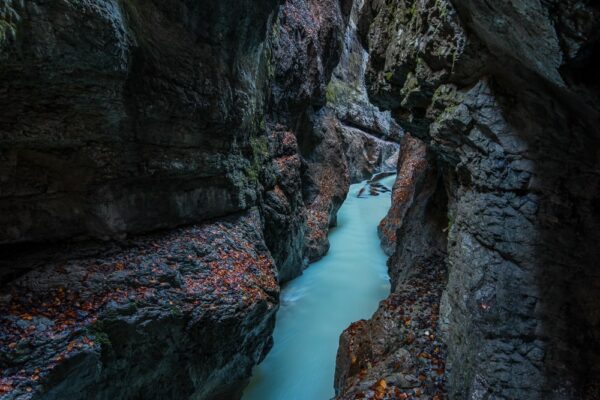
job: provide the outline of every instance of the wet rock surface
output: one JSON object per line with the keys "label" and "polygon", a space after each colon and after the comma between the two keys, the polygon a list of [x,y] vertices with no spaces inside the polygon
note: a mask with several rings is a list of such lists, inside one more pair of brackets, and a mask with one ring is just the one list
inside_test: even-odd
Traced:
{"label": "wet rock surface", "polygon": [[378,228],[378,231],[384,251],[391,256],[395,251],[397,240],[397,230],[401,227],[405,215],[411,205],[416,201],[415,195],[419,188],[428,171],[427,150],[425,143],[407,134],[403,139],[402,144],[402,153],[398,163],[397,169],[398,173],[392,192],[392,201],[390,210],[387,215],[381,222]]}
{"label": "wet rock surface", "polygon": [[248,164],[249,137],[258,134],[263,113],[266,76],[263,49],[269,17],[275,7],[275,1],[261,3],[260,8],[252,2],[209,2],[198,8],[185,1],[173,0],[142,2],[89,1],[83,2],[8,1],[2,4],[0,61],[0,104],[3,110],[0,120],[0,170],[2,175],[0,243],[55,241],[77,237],[111,238],[186,224],[247,209],[255,203],[257,188],[244,172]]}
{"label": "wet rock surface", "polygon": [[[260,206],[268,226],[266,237],[284,282],[300,274],[304,264],[305,205],[297,185],[302,172],[296,164],[283,169],[271,164],[292,155],[278,132],[292,132],[300,145],[293,150],[299,159],[311,158],[318,135],[315,116],[326,102],[325,89],[341,53],[342,36],[349,13],[348,4],[336,0],[251,3],[208,2],[201,7],[179,0],[144,4],[89,1],[84,4],[64,4],[8,2],[1,9],[2,46],[0,56],[0,102],[4,111],[0,118],[1,244],[11,251],[14,243],[59,243],[67,240],[110,239],[189,224]],[[22,272],[3,268],[0,275],[14,276]]]}
{"label": "wet rock surface", "polygon": [[333,70],[341,54],[341,42],[348,16],[348,2],[291,0],[284,2],[278,10],[270,36],[270,61],[269,72],[271,79],[267,117],[268,126],[272,126],[276,134],[287,140],[295,136],[296,156],[292,157],[290,151],[283,151],[286,155],[277,159],[275,167],[276,175],[287,174],[284,178],[274,185],[268,179],[263,183],[267,190],[267,241],[282,272],[282,281],[298,276],[309,263],[321,257],[328,250],[327,233],[330,220],[334,222],[336,213],[345,197],[349,184],[345,177],[347,168],[343,161],[339,136],[327,117],[325,92]]}
{"label": "wet rock surface", "polygon": [[360,43],[356,25],[363,2],[358,0],[351,3],[347,26],[344,31],[339,32],[343,37],[343,46],[340,51],[339,64],[330,72],[331,78],[325,89],[325,97],[326,103],[322,109],[306,118],[313,132],[299,136],[311,140],[301,140],[301,147],[304,158],[304,199],[307,206],[307,217],[305,254],[309,262],[318,260],[326,254],[329,248],[327,236],[329,229],[335,225],[337,211],[346,197],[350,183],[355,183],[368,179],[377,172],[395,170],[399,151],[399,144],[403,131],[392,118],[389,112],[382,112],[370,102],[365,84],[365,71],[367,66],[368,54]]}
{"label": "wet rock surface", "polygon": [[445,191],[434,158],[424,142],[407,134],[402,140],[402,153],[398,163],[398,175],[392,191],[392,206],[379,227],[383,248],[392,255],[388,261],[388,270],[392,285],[392,293],[380,306],[372,318],[352,325],[341,335],[337,358],[335,387],[338,399],[370,398],[383,399],[447,399],[446,378],[446,346],[447,325],[442,312],[442,295],[447,281],[445,224],[447,224]]}
{"label": "wet rock surface", "polygon": [[307,229],[305,241],[305,254],[309,261],[313,262],[324,256],[329,248],[328,234],[329,228],[335,226],[337,213],[347,195],[350,183],[348,172],[348,162],[345,157],[339,125],[337,120],[328,109],[323,109],[321,114],[317,115],[314,127],[314,136],[318,137],[319,141],[311,155],[305,159],[305,163],[303,195],[307,206]]}
{"label": "wet rock surface", "polygon": [[[130,398],[225,398],[237,396],[243,380],[268,347],[279,282],[298,276],[306,265],[327,253],[327,233],[351,183],[398,165],[393,207],[380,229],[394,291],[372,322],[361,322],[344,335],[338,384],[339,396],[354,394],[380,397],[435,396],[478,399],[514,398],[593,399],[599,397],[600,320],[597,295],[600,279],[595,266],[600,256],[599,168],[600,84],[595,70],[599,57],[599,5],[591,1],[365,0],[207,1],[200,5],[184,0],[50,2],[5,0],[0,5],[0,278],[2,282],[1,373],[0,390],[9,398],[115,397],[118,389]],[[409,332],[398,328],[407,311],[417,320],[442,321],[431,341],[404,342]],[[424,381],[401,392],[410,374],[408,366],[424,368]],[[386,360],[404,360],[407,367],[396,376]],[[165,251],[192,257],[198,263],[169,259]],[[415,362],[417,350],[429,354],[439,348],[438,356]],[[429,378],[436,366],[447,363],[446,375]],[[216,246],[208,252],[194,248],[198,242]],[[404,130],[406,151],[396,154]],[[384,189],[371,182],[368,196]],[[353,370],[352,353],[362,368]],[[238,261],[248,267],[230,269]],[[218,254],[220,246],[233,256]]]}
{"label": "wet rock surface", "polygon": [[[598,167],[598,87],[596,79],[585,73],[598,58],[597,5],[587,1],[540,2],[431,1],[367,1],[359,22],[362,40],[371,52],[366,81],[373,102],[389,110],[406,131],[425,142],[433,162],[428,168],[439,180],[432,198],[437,217],[423,220],[423,214],[405,214],[396,232],[397,245],[389,266],[393,282],[401,285],[422,258],[440,243],[448,239],[442,249],[448,269],[448,282],[440,305],[440,320],[447,321],[447,387],[450,398],[492,399],[529,398],[592,399],[598,397],[599,328],[597,291],[598,281],[595,265],[600,215],[593,205],[600,195],[597,189]],[[382,224],[394,229],[392,220]],[[393,231],[383,236],[393,238]]]}
{"label": "wet rock surface", "polygon": [[332,109],[333,113],[338,120],[344,146],[344,153],[348,160],[348,166],[351,183],[355,183],[368,179],[374,174],[378,172],[394,170],[399,149],[398,144],[402,136],[403,132],[399,125],[393,119],[389,111],[380,111],[369,99],[365,82],[365,74],[368,63],[369,56],[359,40],[357,23],[360,15],[360,10],[364,4],[364,0],[355,0],[353,6],[348,26],[344,35],[344,47],[338,64],[327,87],[327,106]]}
{"label": "wet rock surface", "polygon": [[242,215],[166,233],[146,236],[124,243],[107,246],[100,257],[92,258],[73,258],[65,262],[47,265],[13,282],[1,291],[0,358],[2,362],[1,393],[3,399],[126,398],[192,398],[199,399],[232,398],[240,391],[253,365],[260,361],[269,349],[279,291],[276,268],[260,233],[260,217],[255,209]]}
{"label": "wet rock surface", "polygon": [[359,321],[353,324],[341,335],[336,364],[335,388],[339,399],[431,399],[440,400],[446,398],[445,379],[445,361],[446,351],[439,321],[439,305],[446,278],[443,258],[431,258],[412,268],[414,274],[397,285],[392,295],[382,302],[372,319]]}
{"label": "wet rock surface", "polygon": [[[300,275],[305,267],[306,192],[327,193],[325,174],[315,168],[305,175],[307,160],[327,159],[327,151],[314,150],[321,138],[318,115],[326,102],[325,89],[340,55],[342,37],[350,10],[349,2],[300,0],[256,2],[207,1],[197,5],[186,1],[91,1],[81,2],[9,1],[0,3],[0,198],[2,306],[0,388],[5,398],[238,398],[251,370],[270,347],[279,284]],[[347,190],[348,181],[341,179],[335,193]],[[336,208],[326,208],[333,219]],[[345,193],[335,199],[340,205]]]}

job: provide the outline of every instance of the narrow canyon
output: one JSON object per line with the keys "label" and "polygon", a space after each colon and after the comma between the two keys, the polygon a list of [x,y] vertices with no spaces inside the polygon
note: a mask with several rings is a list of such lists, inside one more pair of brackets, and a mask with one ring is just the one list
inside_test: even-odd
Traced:
{"label": "narrow canyon", "polygon": [[600,2],[587,0],[0,0],[0,400],[148,399],[239,400],[409,400],[600,400],[600,118],[600,11]]}

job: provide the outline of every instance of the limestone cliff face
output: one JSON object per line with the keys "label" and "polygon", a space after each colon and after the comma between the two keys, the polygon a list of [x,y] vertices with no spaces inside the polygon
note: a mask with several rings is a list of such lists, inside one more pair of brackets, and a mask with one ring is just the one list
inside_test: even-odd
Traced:
{"label": "limestone cliff face", "polygon": [[337,119],[344,147],[344,153],[347,159],[351,183],[355,183],[369,178],[377,172],[395,170],[399,147],[398,144],[403,133],[400,127],[391,116],[389,111],[381,111],[369,101],[365,79],[369,56],[360,41],[357,23],[359,19],[361,9],[364,4],[364,0],[355,0],[349,22],[344,37],[344,48],[339,62],[327,88],[327,96],[328,106]]}
{"label": "limestone cliff face", "polygon": [[2,28],[4,32],[0,73],[2,83],[0,128],[2,145],[1,243],[56,240],[80,236],[110,238],[189,223],[246,209],[257,200],[256,186],[246,171],[251,165],[249,160],[250,138],[259,134],[263,112],[266,63],[264,48],[268,20],[275,7],[275,0],[257,7],[251,2],[205,2],[202,6],[179,0],[142,2],[134,1],[108,1],[68,2],[3,2]]}
{"label": "limestone cliff face", "polygon": [[312,157],[314,111],[325,105],[325,89],[339,57],[349,4],[335,0],[323,2],[298,1],[251,3],[205,2],[201,5],[175,0],[166,2],[106,1],[81,3],[11,2],[2,3],[1,91],[0,100],[3,110],[0,120],[1,221],[0,244],[44,242],[78,239],[121,239],[129,235],[179,226],[235,213],[259,204],[267,223],[266,238],[285,282],[302,271],[305,216],[299,165],[280,152],[282,144],[272,141],[284,138],[276,132],[288,131],[299,138],[300,146],[291,150],[298,160]]}
{"label": "limestone cliff face", "polygon": [[[329,1],[284,1],[278,12],[270,36],[271,43],[269,72],[271,79],[267,112],[268,129],[277,136],[284,138],[282,151],[274,160],[274,175],[266,179],[263,184],[267,190],[264,206],[267,225],[266,239],[280,268],[282,280],[288,280],[299,275],[309,262],[315,259],[312,249],[313,238],[320,235],[313,227],[311,207],[315,197],[327,198],[327,219],[337,211],[327,194],[336,191],[337,208],[344,199],[348,184],[345,180],[336,178],[344,176],[343,168],[328,165],[342,159],[342,154],[336,151],[339,139],[329,137],[323,133],[323,120],[326,88],[341,52],[342,36],[349,12],[347,2]],[[333,142],[329,147],[325,142]]]}
{"label": "limestone cliff face", "polygon": [[369,55],[359,41],[357,24],[363,0],[353,1],[347,26],[343,35],[343,48],[337,65],[326,88],[326,104],[312,119],[312,131],[308,136],[312,140],[304,142],[304,198],[307,208],[307,225],[305,245],[305,254],[309,261],[314,261],[325,255],[330,247],[327,237],[330,228],[336,224],[336,215],[347,194],[349,185],[370,178],[374,173],[394,170],[399,152],[399,142],[403,132],[388,112],[382,112],[369,101],[364,78]]}
{"label": "limestone cliff face", "polygon": [[163,398],[226,399],[238,397],[252,368],[269,351],[280,283],[299,275],[305,265],[306,206],[303,188],[321,192],[303,166],[315,154],[320,110],[326,104],[325,89],[339,57],[351,3],[337,0],[242,1],[132,0],[99,0],[58,2],[9,0],[0,3],[0,246],[0,310],[0,395],[10,398]]}
{"label": "limestone cliff face", "polygon": [[[597,290],[599,279],[595,266],[600,217],[595,204],[598,200],[599,82],[591,70],[598,60],[598,5],[588,1],[530,1],[490,2],[475,0],[400,1],[372,0],[364,6],[360,24],[364,43],[371,51],[367,79],[372,101],[389,110],[405,130],[425,143],[434,160],[426,167],[440,179],[438,198],[446,197],[445,204],[433,207],[447,215],[445,224],[422,213],[405,213],[396,232],[397,245],[389,267],[400,283],[410,283],[428,250],[416,244],[413,236],[447,238],[443,253],[449,276],[440,307],[440,334],[444,335],[448,351],[447,387],[451,398],[582,399],[597,396],[598,359],[600,348]],[[429,185],[412,188],[413,196],[426,196]]]}

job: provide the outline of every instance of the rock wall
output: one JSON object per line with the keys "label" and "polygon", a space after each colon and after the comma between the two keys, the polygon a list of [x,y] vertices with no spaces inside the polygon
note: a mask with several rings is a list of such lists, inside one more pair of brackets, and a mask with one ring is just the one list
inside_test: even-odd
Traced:
{"label": "rock wall", "polygon": [[[600,281],[595,264],[600,215],[594,205],[598,200],[599,85],[596,75],[589,73],[598,59],[598,5],[588,1],[536,1],[490,2],[476,0],[398,1],[375,0],[366,2],[360,21],[362,41],[371,51],[367,79],[371,101],[390,111],[405,130],[425,142],[435,161],[431,171],[442,177],[447,213],[445,225],[437,218],[411,234],[427,238],[433,232],[441,238],[447,235],[445,263],[448,268],[448,282],[439,306],[442,333],[448,349],[447,379],[450,398],[592,399],[598,397],[598,359],[600,347],[597,289]],[[429,251],[401,232],[424,221],[405,214],[396,233],[397,247],[390,263],[391,275],[399,282],[408,284],[420,268],[413,252],[425,256]]]}
{"label": "rock wall", "polygon": [[248,166],[249,137],[258,134],[264,107],[264,87],[266,83],[264,48],[268,20],[275,6],[275,1],[266,2],[257,8],[253,2],[209,2],[200,6],[183,1],[119,2],[113,0],[80,2],[3,2],[2,30],[6,31],[0,56],[1,106],[3,110],[0,122],[2,187],[0,243],[58,240],[76,237],[110,238],[190,223],[247,209],[256,201],[257,189],[245,170]]}
{"label": "rock wall", "polygon": [[388,112],[379,111],[369,100],[365,83],[365,73],[368,61],[368,54],[360,43],[357,26],[360,10],[363,5],[363,0],[356,0],[352,2],[347,26],[343,34],[343,47],[339,58],[339,62],[333,71],[325,92],[326,102],[325,106],[309,118],[311,130],[302,136],[311,139],[304,142],[304,200],[307,206],[307,227],[305,245],[305,255],[309,261],[316,261],[326,254],[329,248],[327,236],[330,228],[336,225],[336,214],[346,197],[350,183],[356,183],[370,178],[375,173],[394,170],[399,152],[399,142],[403,133],[401,129]]}
{"label": "rock wall", "polygon": [[[178,0],[140,4],[133,0],[59,4],[8,2],[2,4],[2,37],[0,77],[0,101],[4,111],[0,121],[1,220],[0,245],[12,253],[15,243],[41,243],[88,239],[121,239],[131,235],[188,224],[234,213],[259,205],[267,222],[266,237],[284,281],[301,274],[304,263],[305,202],[298,182],[310,180],[293,161],[286,169],[281,163],[294,152],[299,160],[315,158],[313,142],[320,140],[315,128],[318,110],[325,105],[325,89],[339,57],[350,3],[333,0],[322,2],[300,0],[260,4],[211,2],[201,6]],[[281,151],[282,131],[292,132],[301,146]]]}
{"label": "rock wall", "polygon": [[67,262],[50,263],[18,279],[2,289],[0,306],[1,318],[0,338],[2,370],[0,388],[3,399],[126,398],[162,399],[169,398],[191,398],[196,399],[237,398],[253,366],[263,359],[270,347],[279,293],[276,268],[260,233],[260,215],[255,209],[244,214],[205,224],[137,238],[122,244],[97,249],[96,257],[71,255]]}
{"label": "rock wall", "polygon": [[327,88],[327,105],[338,120],[339,130],[341,132],[345,155],[348,160],[348,165],[351,183],[355,183],[369,178],[376,173],[395,169],[399,149],[398,145],[403,133],[402,129],[392,118],[389,111],[381,111],[369,101],[365,79],[365,74],[368,63],[369,55],[360,42],[357,25],[361,9],[364,4],[364,0],[354,0],[349,22],[344,37],[344,48],[340,59]]}
{"label": "rock wall", "polygon": [[[321,193],[323,180],[313,179],[318,170],[306,171],[307,160],[322,157],[313,144],[320,142],[320,110],[326,103],[325,89],[341,52],[342,37],[352,3],[338,0],[241,1],[142,1],[91,0],[82,2],[6,1],[0,3],[0,247],[0,264],[2,323],[0,327],[0,395],[4,398],[166,398],[222,399],[238,398],[252,367],[268,352],[278,301],[278,284],[298,276],[305,266],[306,192]],[[347,181],[340,181],[338,191],[346,191]]]}
{"label": "rock wall", "polygon": [[[271,77],[267,115],[267,125],[272,131],[285,132],[284,137],[295,140],[294,149],[276,160],[274,167],[276,179],[267,179],[263,183],[267,191],[265,206],[267,222],[266,239],[282,272],[282,278],[292,278],[298,276],[309,262],[316,259],[313,248],[324,249],[323,245],[326,241],[327,225],[323,237],[320,224],[315,230],[314,218],[315,198],[325,199],[322,209],[327,219],[333,218],[345,196],[348,184],[344,179],[344,169],[329,165],[341,162],[342,154],[334,150],[339,147],[337,138],[323,133],[325,97],[325,90],[341,52],[342,35],[347,21],[350,2],[298,0],[285,2],[281,7],[274,23],[270,37],[271,43],[269,73]],[[328,194],[336,192],[335,200]],[[330,181],[323,181],[322,176],[327,176]],[[331,174],[332,169],[342,173]]]}
{"label": "rock wall", "polygon": [[402,153],[398,163],[398,176],[392,192],[392,207],[379,227],[384,249],[393,254],[388,263],[392,287],[390,296],[382,302],[372,319],[355,322],[341,335],[336,364],[335,387],[339,399],[373,398],[378,399],[390,398],[403,399],[423,398],[428,399],[443,399],[446,394],[445,384],[446,348],[444,342],[444,325],[440,319],[440,303],[447,279],[447,269],[445,263],[447,214],[446,210],[447,200],[440,173],[437,169],[435,156],[422,141],[407,134],[401,143]]}

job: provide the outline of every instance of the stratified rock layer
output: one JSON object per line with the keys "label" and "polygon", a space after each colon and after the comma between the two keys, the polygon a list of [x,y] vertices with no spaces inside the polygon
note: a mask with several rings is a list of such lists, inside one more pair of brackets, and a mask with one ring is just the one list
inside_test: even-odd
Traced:
{"label": "stratified rock layer", "polygon": [[595,206],[600,196],[600,174],[598,154],[599,129],[599,81],[591,71],[598,59],[598,5],[588,1],[536,1],[489,2],[480,0],[370,1],[365,5],[360,23],[363,41],[371,51],[367,79],[372,101],[389,110],[403,128],[426,143],[436,163],[429,166],[443,181],[440,198],[447,204],[445,221],[438,217],[430,221],[405,215],[397,234],[396,252],[390,263],[390,272],[399,282],[411,273],[417,259],[430,251],[401,232],[413,227],[412,236],[447,238],[448,283],[440,304],[440,320],[447,321],[448,385],[450,398],[491,399],[585,399],[599,397],[597,360],[600,356],[600,318],[597,291],[600,280],[597,269],[600,214]]}

